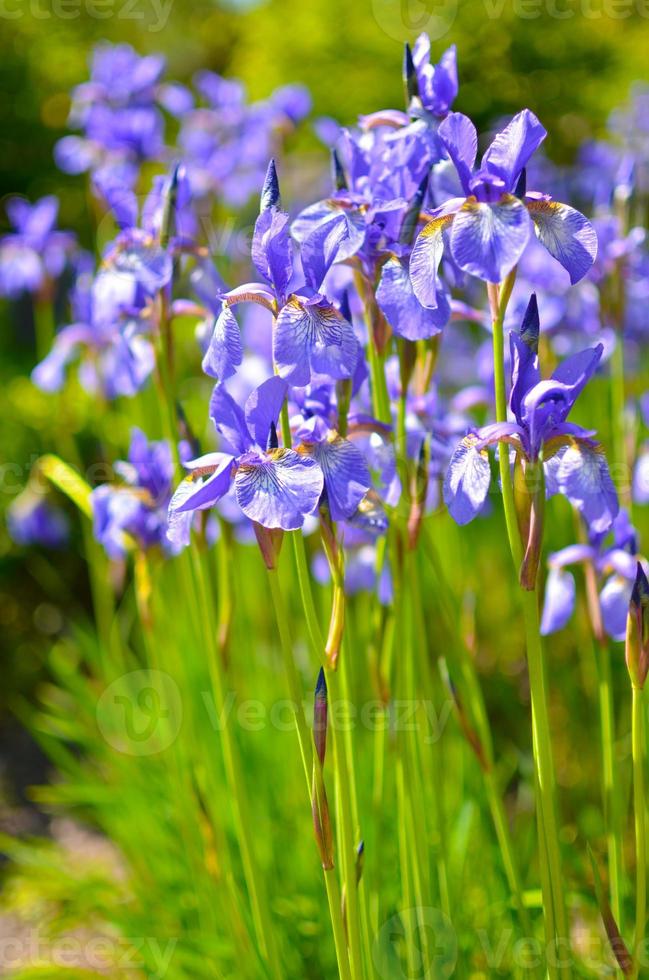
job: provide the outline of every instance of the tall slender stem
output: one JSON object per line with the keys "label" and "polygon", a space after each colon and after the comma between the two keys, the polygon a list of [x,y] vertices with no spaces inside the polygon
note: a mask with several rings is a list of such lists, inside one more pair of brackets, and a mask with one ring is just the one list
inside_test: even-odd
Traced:
{"label": "tall slender stem", "polygon": [[[532,709],[533,742],[538,784],[538,814],[541,861],[545,850],[548,862],[547,875],[542,876],[545,908],[552,907],[559,957],[562,945],[569,955],[570,942],[561,873],[560,852],[556,817],[554,764],[552,756],[543,654],[541,645],[537,589],[533,591],[522,590]],[[507,402],[504,367],[504,335],[503,324],[506,307],[514,284],[515,274],[514,269],[500,288],[493,285],[487,286],[492,314],[495,404],[497,422],[507,421]],[[522,555],[522,547],[518,530],[507,444],[500,443],[498,455],[504,513],[512,558],[518,576]],[[562,975],[571,976],[571,968],[560,967]]]}
{"label": "tall slender stem", "polygon": [[[632,695],[632,745],[634,812],[636,859],[636,914],[635,921],[634,954],[636,961],[643,946],[645,933],[647,897],[646,882],[647,873],[646,832],[646,810],[644,782],[644,757],[645,735],[643,690],[634,685]],[[639,969],[636,964],[634,976],[639,976]]]}
{"label": "tall slender stem", "polygon": [[[277,623],[284,667],[293,704],[294,717],[309,799],[312,797],[312,769],[313,757],[312,744],[304,713],[301,687],[294,661],[288,613],[282,593],[277,571],[270,570],[268,577]],[[323,869],[340,980],[352,980],[342,917],[340,890],[335,869]]]}
{"label": "tall slender stem", "polygon": [[609,645],[605,642],[599,646],[599,695],[604,793],[604,809],[606,829],[611,908],[619,930],[622,931],[622,913],[620,889],[622,877],[622,830],[619,817],[619,788],[617,784],[614,750],[615,735],[611,673],[611,655]]}
{"label": "tall slender stem", "polygon": [[[224,763],[237,817],[238,836],[244,872],[249,893],[256,930],[267,957],[273,977],[280,977],[281,973],[275,939],[275,933],[268,911],[268,903],[262,877],[258,872],[252,844],[253,839],[248,799],[244,791],[238,751],[227,722],[221,730],[221,741]],[[194,553],[194,571],[198,587],[200,607],[203,625],[204,638],[207,642],[208,664],[216,708],[221,718],[224,714],[225,690],[221,654],[218,644],[217,625],[214,618],[213,606],[208,592],[200,553]]]}

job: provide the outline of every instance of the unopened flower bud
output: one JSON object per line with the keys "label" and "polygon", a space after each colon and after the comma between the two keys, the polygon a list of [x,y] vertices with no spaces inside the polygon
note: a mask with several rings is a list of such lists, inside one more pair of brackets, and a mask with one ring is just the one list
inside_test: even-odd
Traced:
{"label": "unopened flower bud", "polygon": [[649,582],[641,564],[638,561],[636,577],[632,592],[627,619],[626,646],[625,654],[628,672],[634,688],[643,689],[649,669]]}

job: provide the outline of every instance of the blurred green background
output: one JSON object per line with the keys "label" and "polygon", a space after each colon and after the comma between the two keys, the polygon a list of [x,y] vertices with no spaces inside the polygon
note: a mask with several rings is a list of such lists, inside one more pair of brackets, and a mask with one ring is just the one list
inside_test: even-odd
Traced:
{"label": "blurred green background", "polygon": [[[306,83],[313,94],[315,115],[331,115],[348,124],[360,113],[387,106],[402,107],[400,68],[403,44],[428,27],[436,54],[453,41],[458,46],[461,86],[458,106],[483,127],[495,118],[527,105],[538,113],[551,134],[547,151],[557,159],[568,159],[585,136],[603,129],[609,110],[624,99],[632,80],[646,78],[649,37],[649,6],[642,0],[461,0],[370,0],[349,3],[345,0],[271,0],[265,3],[224,3],[180,0],[1,0],[0,11],[0,83],[4,94],[0,132],[0,195],[17,191],[35,196],[53,188],[64,194],[72,179],[59,176],[52,163],[52,145],[65,130],[70,88],[86,78],[89,50],[96,40],[129,41],[141,52],[163,51],[169,59],[169,76],[187,81],[197,69],[206,68],[243,78],[253,99],[290,80]],[[68,201],[63,216],[71,222],[80,217]]]}
{"label": "blurred green background", "polygon": [[[332,0],[276,0],[260,4],[173,0],[0,0],[0,83],[4,96],[0,106],[0,199],[17,192],[33,199],[51,191],[61,198],[60,227],[73,227],[89,245],[87,178],[62,175],[53,165],[52,146],[66,131],[70,88],[86,79],[92,45],[99,40],[128,41],[142,53],[162,51],[168,58],[168,78],[188,82],[196,70],[207,68],[245,80],[251,98],[265,97],[278,85],[295,80],[307,84],[313,96],[313,117],[330,116],[350,124],[358,114],[384,107],[402,107],[401,63],[403,43],[427,28],[432,37],[434,60],[449,43],[457,43],[461,94],[455,106],[473,117],[480,130],[526,105],[536,111],[550,133],[546,150],[556,161],[571,161],[584,138],[604,132],[609,111],[625,100],[632,82],[646,78],[649,41],[649,10],[638,0],[445,0],[435,3]],[[85,566],[74,553],[58,558],[14,548],[0,524],[0,629],[10,654],[3,666],[5,680],[0,697],[0,716],[6,720],[5,706],[29,691],[42,672],[50,640],[66,617],[88,606]],[[2,458],[27,475],[30,460],[51,448],[51,433],[58,420],[48,397],[37,392],[28,380],[34,357],[28,301],[0,308],[0,412],[2,419]],[[309,124],[295,138],[302,147],[325,155]],[[15,479],[2,495],[1,510],[11,501]],[[511,645],[517,671],[522,668],[515,638]],[[568,521],[556,543],[571,539]],[[27,762],[28,778],[34,778],[33,766]],[[0,228],[5,224],[4,210],[0,207]],[[506,687],[497,696],[508,700]]]}

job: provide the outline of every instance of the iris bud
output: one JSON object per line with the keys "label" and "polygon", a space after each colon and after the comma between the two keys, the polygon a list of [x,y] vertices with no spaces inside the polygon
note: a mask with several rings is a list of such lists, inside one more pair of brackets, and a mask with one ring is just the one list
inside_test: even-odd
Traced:
{"label": "iris bud", "polygon": [[643,689],[649,669],[649,582],[641,565],[638,561],[636,577],[632,592],[627,619],[626,644],[625,654],[628,672],[633,686],[638,689]]}

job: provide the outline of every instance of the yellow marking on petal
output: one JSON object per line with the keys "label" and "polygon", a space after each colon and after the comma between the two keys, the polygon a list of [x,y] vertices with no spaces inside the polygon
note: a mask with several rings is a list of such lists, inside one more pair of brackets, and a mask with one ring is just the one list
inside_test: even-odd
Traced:
{"label": "yellow marking on petal", "polygon": [[540,200],[526,200],[525,203],[529,211],[540,213],[548,213],[552,214],[560,211],[566,206],[561,203],[556,201]]}
{"label": "yellow marking on petal", "polygon": [[446,215],[431,220],[424,226],[421,232],[421,237],[427,238],[439,234],[446,226],[452,222],[454,215]]}

